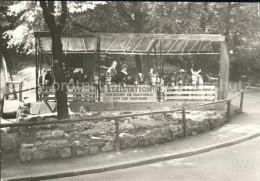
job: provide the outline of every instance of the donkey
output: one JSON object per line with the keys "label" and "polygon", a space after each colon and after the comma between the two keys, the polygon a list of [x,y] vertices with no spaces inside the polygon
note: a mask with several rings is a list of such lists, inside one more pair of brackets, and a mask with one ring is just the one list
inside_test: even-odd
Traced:
{"label": "donkey", "polygon": [[192,68],[191,70],[192,74],[191,79],[192,77],[192,85],[197,85],[195,86],[199,85],[203,85],[204,82],[202,77],[199,73],[201,72],[201,69],[197,71],[194,71]]}

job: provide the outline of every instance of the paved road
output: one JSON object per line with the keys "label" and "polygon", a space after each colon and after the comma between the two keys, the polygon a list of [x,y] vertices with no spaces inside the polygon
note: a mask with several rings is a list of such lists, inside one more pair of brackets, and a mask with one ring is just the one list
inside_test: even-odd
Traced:
{"label": "paved road", "polygon": [[[252,181],[260,181],[260,137],[235,145],[192,156],[179,159],[175,159],[167,161],[126,169],[112,171],[95,174],[84,175],[58,179],[55,180],[63,180],[68,181],[72,180],[111,181],[173,181],[171,180],[180,181],[207,181],[211,180],[218,181],[226,180],[233,181],[243,181],[247,180]],[[258,119],[246,120],[242,120],[254,123],[258,120],[260,111],[260,96],[248,95],[246,95],[244,110],[245,114],[253,115]],[[239,100],[234,100],[235,104],[239,105]],[[234,121],[234,125],[239,122]]]}
{"label": "paved road", "polygon": [[71,180],[112,181],[171,181],[173,180],[178,181],[211,181],[222,181],[226,180],[233,181],[260,181],[260,136],[251,140],[232,146],[219,149],[205,153],[180,159],[176,159],[132,168],[94,174],[57,179],[67,181]]}

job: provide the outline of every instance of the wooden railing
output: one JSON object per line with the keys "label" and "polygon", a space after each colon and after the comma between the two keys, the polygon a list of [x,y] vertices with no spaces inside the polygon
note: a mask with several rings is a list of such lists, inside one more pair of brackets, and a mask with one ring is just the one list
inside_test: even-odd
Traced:
{"label": "wooden railing", "polygon": [[14,91],[15,92],[9,94],[13,94],[16,95],[15,89],[14,88],[16,83],[17,85],[18,83],[19,89],[18,87],[19,91],[16,92],[19,93],[19,101],[22,101],[22,90],[23,82],[21,81],[8,81],[7,80],[6,85],[9,90],[9,85],[13,85],[12,86],[14,90]]}
{"label": "wooden railing", "polygon": [[164,101],[175,100],[212,100],[210,101],[217,100],[218,98],[218,90],[216,86],[211,84],[204,84],[202,85],[197,85],[199,86],[192,85],[172,86],[170,87],[166,86],[165,85],[163,94],[164,98]]}
{"label": "wooden railing", "polygon": [[[89,86],[83,86],[81,87],[76,87],[72,88],[68,87],[67,93],[67,97],[68,101],[82,101],[93,102],[96,100],[97,90],[95,87]],[[51,100],[56,101],[56,97],[55,96],[56,90],[54,86],[41,86],[39,89],[40,100],[43,101],[47,101]]]}
{"label": "wooden railing", "polygon": [[103,120],[105,119],[109,121],[110,120],[115,120],[115,131],[116,137],[115,142],[117,151],[118,150],[120,150],[120,140],[119,133],[120,135],[119,127],[120,121],[119,123],[119,118],[148,115],[155,114],[161,114],[177,112],[182,112],[183,128],[183,137],[187,137],[187,125],[186,114],[186,110],[189,110],[207,106],[222,103],[227,103],[227,109],[226,116],[229,121],[231,118],[230,114],[231,108],[231,101],[235,98],[240,95],[240,108],[243,109],[244,91],[242,90],[234,96],[232,98],[218,101],[216,101],[204,104],[196,105],[197,106],[184,107],[181,109],[177,109],[166,111],[157,111],[145,113],[143,113],[127,114],[114,116],[98,117],[91,117],[72,119],[68,119],[58,120],[46,122],[30,122],[16,123],[0,124],[0,128],[9,127],[31,126],[41,125],[52,124],[75,123],[78,122],[92,121]]}

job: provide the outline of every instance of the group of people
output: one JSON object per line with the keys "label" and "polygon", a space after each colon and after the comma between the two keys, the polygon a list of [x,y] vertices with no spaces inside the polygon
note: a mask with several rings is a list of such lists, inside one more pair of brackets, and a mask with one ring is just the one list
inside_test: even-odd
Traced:
{"label": "group of people", "polygon": [[[75,86],[78,83],[76,82],[84,83],[82,82],[86,83],[87,82],[91,84],[93,83],[97,84],[97,75],[96,75],[92,72],[91,72],[84,74],[83,74],[81,70],[77,71],[76,72],[75,68],[70,68],[70,69],[64,72],[65,76],[65,82],[68,83],[74,83]],[[49,86],[53,85],[54,81],[54,76],[53,78],[50,68],[49,70],[43,69],[38,81],[40,86],[44,85]]]}
{"label": "group of people", "polygon": [[[107,84],[111,84],[112,82],[116,84],[129,85],[143,85],[141,84],[150,85],[158,85],[159,83],[163,86],[170,86],[190,84],[195,85],[203,84],[204,82],[208,82],[209,80],[206,74],[202,76],[200,71],[202,70],[196,71],[191,68],[190,70],[186,70],[182,69],[178,72],[173,72],[167,71],[169,72],[164,73],[164,76],[159,75],[152,67],[147,75],[144,76],[141,72],[134,75],[129,75],[128,70],[128,66],[124,63],[119,69],[117,61],[113,61],[112,65],[109,67],[103,67],[107,71],[101,77],[101,82]],[[74,83],[76,86],[77,82],[84,83],[89,83],[89,85],[97,85],[99,78],[98,73],[94,72],[90,72],[83,74],[81,70],[77,71],[73,68],[68,69],[70,70],[65,71],[65,79],[66,83]],[[54,79],[52,75],[50,70],[43,69],[42,73],[39,78],[39,85],[45,85],[50,86],[54,83]]]}
{"label": "group of people", "polygon": [[138,73],[135,75],[129,75],[127,69],[128,68],[126,64],[123,64],[119,70],[117,69],[117,65],[118,65],[116,61],[113,61],[112,66],[107,69],[106,74],[106,83],[111,84],[111,82],[116,83],[114,84],[129,85],[140,85],[144,84],[149,85],[155,85],[157,81],[158,83],[159,78],[158,74],[155,72],[153,68],[151,68],[149,73],[148,76],[145,77],[142,73]]}
{"label": "group of people", "polygon": [[106,82],[110,84],[112,82],[117,83],[115,84],[132,85],[141,85],[139,84],[154,85],[171,86],[180,85],[178,86],[190,84],[193,85],[200,85],[204,83],[205,82],[210,82],[209,77],[205,74],[201,75],[201,69],[197,71],[194,70],[193,67],[187,70],[182,69],[178,72],[168,72],[164,73],[164,76],[159,75],[152,67],[149,72],[145,77],[142,73],[138,73],[135,75],[128,75],[127,70],[127,65],[123,64],[120,71],[117,70],[117,63],[115,60],[107,70],[105,77],[106,75]]}
{"label": "group of people", "polygon": [[168,85],[172,86],[179,85],[179,86],[184,85],[189,85],[187,84],[196,85],[200,85],[204,83],[204,82],[208,82],[210,81],[208,76],[206,75],[208,74],[201,75],[201,69],[197,71],[193,70],[193,68],[190,68],[192,69],[186,71],[183,69],[180,70],[180,72],[176,72],[172,73],[170,72],[166,73],[165,78],[165,84]]}
{"label": "group of people", "polygon": [[67,71],[65,71],[65,79],[67,83],[72,83],[77,84],[77,82],[82,83],[87,83],[91,84],[93,83],[97,84],[96,76],[97,77],[94,73],[95,72],[90,72],[83,74],[84,73],[80,70],[77,71],[73,68],[72,68]]}

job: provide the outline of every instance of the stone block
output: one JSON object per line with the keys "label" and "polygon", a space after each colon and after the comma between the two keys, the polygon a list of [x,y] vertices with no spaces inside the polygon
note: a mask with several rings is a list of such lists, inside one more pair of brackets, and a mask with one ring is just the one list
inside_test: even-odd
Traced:
{"label": "stone block", "polygon": [[28,144],[22,143],[21,146],[21,148],[33,148],[34,146],[34,144]]}
{"label": "stone block", "polygon": [[45,151],[49,150],[49,147],[46,145],[41,145],[37,148],[40,150]]}
{"label": "stone block", "polygon": [[95,146],[90,146],[89,151],[90,154],[97,154],[100,150],[100,148]]}
{"label": "stone block", "polygon": [[71,154],[71,149],[68,147],[64,147],[66,148],[60,148],[58,149],[58,153],[61,158],[67,158],[71,157],[72,153]]}
{"label": "stone block", "polygon": [[48,151],[48,157],[51,158],[59,158],[59,155],[57,147],[50,147]]}
{"label": "stone block", "polygon": [[170,125],[169,128],[170,133],[173,134],[177,134],[178,133],[178,129],[176,125]]}
{"label": "stone block", "polygon": [[168,134],[169,134],[169,128],[167,127],[163,128],[161,128],[161,132],[163,135]]}
{"label": "stone block", "polygon": [[37,146],[43,145],[43,142],[41,141],[36,141],[34,145]]}
{"label": "stone block", "polygon": [[85,155],[89,153],[89,148],[85,146],[81,146],[81,147],[76,148],[76,155],[80,156]]}
{"label": "stone block", "polygon": [[91,143],[90,139],[83,138],[79,141],[84,145],[87,146]]}
{"label": "stone block", "polygon": [[47,153],[48,154],[46,151],[36,150],[38,151],[33,152],[33,156],[32,154],[33,158],[34,159],[44,159],[48,157]]}
{"label": "stone block", "polygon": [[21,161],[28,161],[32,160],[32,156],[33,150],[29,148],[21,148],[19,151],[19,157]]}
{"label": "stone block", "polygon": [[48,145],[50,142],[50,140],[46,140],[45,142],[44,140],[44,145]]}
{"label": "stone block", "polygon": [[114,139],[110,136],[105,136],[107,135],[101,137],[103,141],[112,141]]}
{"label": "stone block", "polygon": [[106,144],[104,143],[106,142],[103,141],[99,142],[94,142],[91,144],[97,147],[101,147]]}
{"label": "stone block", "polygon": [[81,146],[81,142],[79,141],[73,141],[73,142],[72,146],[75,147],[80,147]]}
{"label": "stone block", "polygon": [[56,141],[57,147],[65,147],[69,146],[69,144],[68,140],[59,140],[61,141]]}
{"label": "stone block", "polygon": [[107,142],[101,149],[104,153],[105,152],[113,150],[114,148],[113,144],[111,142]]}
{"label": "stone block", "polygon": [[95,137],[93,135],[90,139],[91,142],[102,142],[102,139],[99,137]]}
{"label": "stone block", "polygon": [[152,114],[151,117],[152,118],[158,121],[166,121],[164,114]]}
{"label": "stone block", "polygon": [[191,132],[192,136],[194,136],[198,134],[198,132],[194,131]]}

